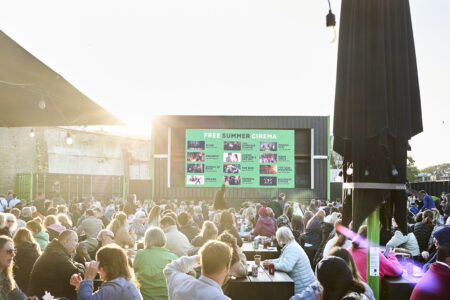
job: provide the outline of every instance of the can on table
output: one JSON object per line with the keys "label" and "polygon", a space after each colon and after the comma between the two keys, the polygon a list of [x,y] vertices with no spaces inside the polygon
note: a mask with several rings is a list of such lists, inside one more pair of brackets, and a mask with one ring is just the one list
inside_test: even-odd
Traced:
{"label": "can on table", "polygon": [[254,240],[253,242],[253,246],[254,250],[257,250],[259,247],[259,241],[258,240]]}
{"label": "can on table", "polygon": [[270,275],[274,275],[275,272],[274,263],[269,263],[269,264],[268,268],[269,272]]}
{"label": "can on table", "polygon": [[258,275],[258,266],[256,265],[252,265],[252,275],[253,277],[257,277]]}

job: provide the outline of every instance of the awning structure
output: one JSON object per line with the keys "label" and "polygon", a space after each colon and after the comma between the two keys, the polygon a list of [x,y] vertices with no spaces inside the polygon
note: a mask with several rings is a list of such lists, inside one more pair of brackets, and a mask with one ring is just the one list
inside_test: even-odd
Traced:
{"label": "awning structure", "polygon": [[79,91],[60,75],[47,66],[23,48],[0,30],[0,127],[50,126],[112,125],[126,125],[124,123]]}

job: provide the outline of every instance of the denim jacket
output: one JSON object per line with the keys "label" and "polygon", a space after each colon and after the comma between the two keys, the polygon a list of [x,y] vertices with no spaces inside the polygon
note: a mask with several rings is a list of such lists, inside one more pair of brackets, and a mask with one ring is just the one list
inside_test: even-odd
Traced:
{"label": "denim jacket", "polygon": [[140,293],[135,284],[129,281],[122,277],[121,277],[105,282],[100,286],[99,290],[93,293],[93,282],[90,280],[83,280],[80,284],[77,297],[77,300],[120,300],[124,299],[131,300],[142,300],[142,297]]}

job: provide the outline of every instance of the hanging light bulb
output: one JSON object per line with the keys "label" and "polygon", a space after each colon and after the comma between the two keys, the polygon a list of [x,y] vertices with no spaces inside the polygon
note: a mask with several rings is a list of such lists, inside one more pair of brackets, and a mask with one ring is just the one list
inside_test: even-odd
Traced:
{"label": "hanging light bulb", "polygon": [[67,132],[66,141],[67,144],[70,145],[73,143],[73,140],[70,132]]}
{"label": "hanging light bulb", "polygon": [[347,175],[351,176],[353,173],[353,169],[354,168],[350,167],[348,168],[346,174],[347,172]]}
{"label": "hanging light bulb", "polygon": [[331,31],[332,37],[330,43],[332,43],[336,41],[336,19],[331,9],[331,5],[329,0],[328,0],[329,8],[329,12],[326,16],[326,27]]}
{"label": "hanging light bulb", "polygon": [[33,128],[32,128],[29,135],[32,139],[33,138],[35,137],[35,133]]}

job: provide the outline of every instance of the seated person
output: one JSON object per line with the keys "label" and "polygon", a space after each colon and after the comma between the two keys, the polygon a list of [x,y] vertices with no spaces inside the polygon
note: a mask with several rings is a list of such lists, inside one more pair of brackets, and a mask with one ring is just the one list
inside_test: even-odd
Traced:
{"label": "seated person", "polygon": [[[367,282],[367,240],[367,225],[362,225],[358,231],[358,235],[354,238],[352,242],[352,246],[348,249],[354,260],[356,264],[359,273],[363,281]],[[390,252],[387,258],[380,252],[379,255],[379,267],[380,265],[379,275],[380,281],[384,275],[395,276],[400,276],[403,271],[402,267],[395,256],[395,252]]]}
{"label": "seated person", "polygon": [[69,284],[71,276],[79,273],[84,274],[84,266],[73,261],[71,256],[75,254],[78,241],[78,237],[75,231],[70,230],[66,230],[60,233],[59,237],[50,242],[42,254],[35,263],[31,272],[28,292],[41,298],[47,290],[53,297],[65,297],[71,299],[77,299],[75,288]]}
{"label": "seated person", "polygon": [[[116,245],[109,245],[101,248],[96,255],[97,261],[93,261],[86,264],[86,270],[84,280],[82,280],[81,275],[76,273],[71,276],[70,280],[70,284],[77,288],[78,294],[77,299],[88,300],[120,300],[124,299],[131,300],[143,300],[142,296],[132,280],[133,276],[133,271],[128,265],[125,251]],[[98,272],[103,283],[95,293],[93,293],[93,282]]]}
{"label": "seated person", "polygon": [[79,243],[77,247],[75,260],[83,264],[92,260],[91,258],[95,257],[96,252],[102,247],[110,244],[114,242],[114,235],[112,231],[106,229],[102,229],[98,234],[97,238],[93,239],[89,238]]}
{"label": "seated person", "polygon": [[427,300],[433,299],[434,300],[448,299],[450,294],[450,242],[439,246],[437,253],[437,261],[433,263],[429,269],[416,285],[413,291],[410,300],[420,300],[422,299]]}
{"label": "seated person", "polygon": [[269,216],[270,214],[267,208],[263,207],[262,207],[258,210],[260,217],[257,221],[254,229],[251,233],[252,236],[256,236],[260,235],[263,236],[270,237],[274,236],[276,231],[275,228],[275,223],[273,219]]}
{"label": "seated person", "polygon": [[[225,296],[221,288],[229,273],[231,260],[231,248],[224,243],[219,241],[208,241],[200,250],[200,255],[190,257],[186,256],[180,258],[167,265],[163,272],[166,278],[169,294],[169,299],[185,299],[208,300],[212,299],[219,300],[227,300],[231,298]],[[201,263],[202,275],[197,279],[185,273],[199,265]]]}

